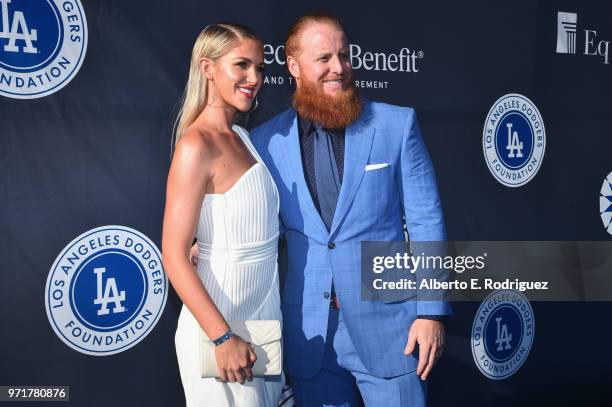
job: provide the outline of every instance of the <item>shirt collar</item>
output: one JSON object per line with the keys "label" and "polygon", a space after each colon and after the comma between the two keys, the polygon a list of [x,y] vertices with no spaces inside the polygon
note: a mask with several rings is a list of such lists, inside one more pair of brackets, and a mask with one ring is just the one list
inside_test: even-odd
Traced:
{"label": "shirt collar", "polygon": [[[309,120],[298,115],[299,123],[300,128],[303,136],[309,136],[315,132],[315,123]],[[344,135],[344,129],[332,130],[325,129],[330,134],[335,134]]]}
{"label": "shirt collar", "polygon": [[314,126],[313,122],[307,119],[303,118],[298,115],[300,128],[304,136],[307,136],[314,132]]}

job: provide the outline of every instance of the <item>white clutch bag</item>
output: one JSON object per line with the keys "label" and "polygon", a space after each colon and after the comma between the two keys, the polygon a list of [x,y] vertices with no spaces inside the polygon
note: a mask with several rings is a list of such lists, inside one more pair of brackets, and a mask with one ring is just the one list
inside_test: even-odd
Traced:
{"label": "white clutch bag", "polygon": [[[282,366],[281,325],[279,320],[248,320],[244,321],[229,321],[230,330],[235,334],[239,336],[245,341],[251,343],[257,358],[252,370],[254,376],[267,376],[280,375]],[[215,346],[201,328],[200,331],[199,346],[201,373],[202,378],[218,378],[219,376],[215,355]]]}

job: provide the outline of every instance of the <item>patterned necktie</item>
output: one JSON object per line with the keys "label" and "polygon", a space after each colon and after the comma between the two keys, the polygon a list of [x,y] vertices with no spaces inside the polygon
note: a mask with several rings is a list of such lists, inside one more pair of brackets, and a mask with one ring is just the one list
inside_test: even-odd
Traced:
{"label": "patterned necktie", "polygon": [[323,128],[316,124],[315,128],[316,132],[314,135],[314,158],[315,176],[318,199],[322,218],[328,230],[331,230],[334,215],[339,195],[341,184],[331,138],[328,132]]}

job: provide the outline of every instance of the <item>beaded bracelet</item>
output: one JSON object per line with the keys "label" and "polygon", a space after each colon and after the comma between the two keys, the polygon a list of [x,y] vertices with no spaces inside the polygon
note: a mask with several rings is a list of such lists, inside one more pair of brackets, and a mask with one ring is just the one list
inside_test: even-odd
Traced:
{"label": "beaded bracelet", "polygon": [[218,346],[222,344],[228,340],[233,336],[236,335],[230,330],[227,331],[227,332],[222,335],[218,338],[212,341],[215,346]]}

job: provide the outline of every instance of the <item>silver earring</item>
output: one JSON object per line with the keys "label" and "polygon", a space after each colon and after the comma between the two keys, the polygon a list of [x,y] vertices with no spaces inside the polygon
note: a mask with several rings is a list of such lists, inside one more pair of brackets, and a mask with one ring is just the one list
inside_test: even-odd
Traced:
{"label": "silver earring", "polygon": [[253,111],[257,109],[259,105],[258,102],[258,97],[256,97],[255,101],[251,106],[251,107],[246,113],[244,117],[244,123],[243,127],[245,127],[246,129],[249,119],[250,115]]}

